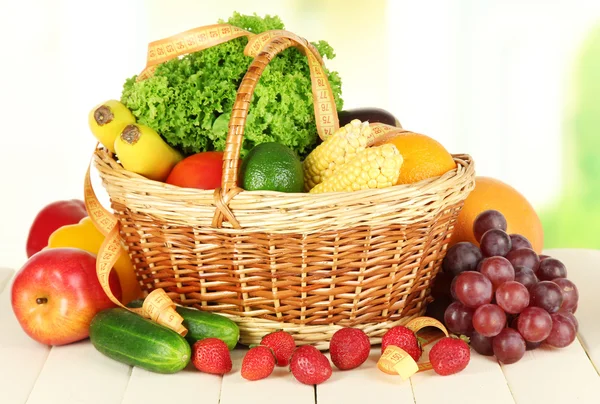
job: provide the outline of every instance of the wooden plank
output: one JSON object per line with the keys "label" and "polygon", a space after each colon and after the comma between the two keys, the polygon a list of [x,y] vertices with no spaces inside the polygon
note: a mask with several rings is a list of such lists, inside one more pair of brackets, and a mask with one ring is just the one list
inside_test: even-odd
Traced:
{"label": "wooden plank", "polygon": [[25,334],[13,313],[10,301],[11,283],[8,279],[9,271],[3,269],[0,275],[0,283],[3,283],[3,288],[0,294],[0,323],[2,327],[0,334],[0,377],[0,387],[1,401],[6,403],[17,404],[25,403],[50,351],[49,347],[38,343]]}
{"label": "wooden plank", "polygon": [[600,303],[600,295],[597,288],[600,284],[600,251],[592,250],[560,249],[546,251],[547,254],[560,260],[567,266],[567,277],[576,284],[579,292],[579,301],[578,308],[575,315],[579,323],[579,330],[578,337],[584,349],[595,366],[596,370],[600,372],[600,324],[597,311]]}
{"label": "wooden plank", "polygon": [[[446,376],[441,376],[430,370],[418,373],[412,376],[411,380],[415,404],[449,403],[474,404],[484,403],[489,404],[513,404],[514,401],[501,368],[495,358],[483,356],[471,350],[471,359],[466,369],[457,374]],[[426,345],[423,355],[427,355],[434,344]]]}
{"label": "wooden plank", "polygon": [[301,404],[314,403],[314,387],[302,384],[296,380],[286,367],[276,367],[274,371],[268,378],[251,382],[242,378],[240,370],[243,357],[248,349],[237,349],[232,352],[233,367],[231,372],[224,376],[221,389],[220,404],[237,404],[241,403],[248,404],[277,404],[281,403],[292,404]]}
{"label": "wooden plank", "polygon": [[501,365],[516,402],[523,403],[537,402],[547,404],[558,403],[589,403],[600,402],[600,378],[586,355],[578,340],[569,346],[561,349],[555,349],[548,347],[541,347],[536,350],[526,352],[525,356],[517,363],[509,365]]}
{"label": "wooden plank", "polygon": [[381,350],[378,346],[371,349],[370,355],[366,362],[359,367],[348,371],[340,371],[333,365],[333,373],[330,379],[316,388],[318,404],[333,404],[342,403],[346,404],[378,402],[399,403],[413,403],[413,395],[410,380],[403,381],[399,376],[388,375],[382,372],[377,368],[377,362],[381,354]]}
{"label": "wooden plank", "polygon": [[218,404],[221,390],[222,377],[204,373],[197,371],[191,363],[187,368],[175,374],[167,375],[154,373],[135,367],[132,372],[130,380],[123,400],[123,404],[134,404],[167,403],[173,401],[175,397],[180,398],[178,401],[185,402],[201,402],[204,404]]}
{"label": "wooden plank", "polygon": [[15,271],[9,268],[0,268],[0,293],[2,292],[12,277]]}
{"label": "wooden plank", "polygon": [[62,404],[66,403],[95,404],[102,404],[121,403],[129,380],[131,367],[113,360],[99,353],[87,339],[76,343],[58,347],[53,347],[26,404]]}

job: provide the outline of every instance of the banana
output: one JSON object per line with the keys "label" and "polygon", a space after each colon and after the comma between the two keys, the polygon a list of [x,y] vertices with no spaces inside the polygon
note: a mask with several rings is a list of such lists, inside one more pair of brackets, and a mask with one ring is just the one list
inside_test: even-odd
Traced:
{"label": "banana", "polygon": [[140,124],[128,124],[121,132],[114,142],[114,148],[118,158],[125,169],[141,175],[153,180],[164,182],[172,169],[177,163],[183,159],[183,156],[164,141],[160,135],[150,127]]}
{"label": "banana", "polygon": [[119,135],[125,126],[135,123],[136,119],[127,107],[117,100],[109,100],[97,106],[89,113],[88,120],[89,126],[93,134],[102,145],[108,149],[111,153],[115,153],[114,146],[115,140]]}

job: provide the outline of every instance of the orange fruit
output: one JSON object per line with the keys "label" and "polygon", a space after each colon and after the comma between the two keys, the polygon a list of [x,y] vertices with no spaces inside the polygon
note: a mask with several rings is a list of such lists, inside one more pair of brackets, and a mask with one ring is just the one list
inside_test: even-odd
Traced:
{"label": "orange fruit", "polygon": [[390,143],[395,145],[398,149],[403,158],[403,162],[399,178],[397,184],[408,184],[418,182],[422,180],[443,175],[445,173],[456,168],[456,164],[451,155],[439,142],[428,136],[421,134],[410,132],[403,132],[382,140],[377,143]]}
{"label": "orange fruit", "polygon": [[541,253],[543,248],[543,230],[541,222],[535,210],[522,194],[504,182],[488,177],[477,176],[475,180],[475,188],[468,196],[460,213],[448,247],[462,241],[469,241],[478,245],[473,234],[473,223],[478,214],[489,209],[496,209],[505,216],[507,223],[507,233],[512,234],[521,234],[529,240],[537,254]]}

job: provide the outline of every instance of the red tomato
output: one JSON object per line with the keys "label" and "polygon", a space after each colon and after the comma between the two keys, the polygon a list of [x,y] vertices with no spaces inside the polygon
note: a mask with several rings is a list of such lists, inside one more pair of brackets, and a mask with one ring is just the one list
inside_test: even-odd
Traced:
{"label": "red tomato", "polygon": [[208,190],[217,188],[221,186],[223,161],[223,152],[214,151],[198,153],[185,158],[174,167],[168,177],[166,183],[186,188],[195,188]]}

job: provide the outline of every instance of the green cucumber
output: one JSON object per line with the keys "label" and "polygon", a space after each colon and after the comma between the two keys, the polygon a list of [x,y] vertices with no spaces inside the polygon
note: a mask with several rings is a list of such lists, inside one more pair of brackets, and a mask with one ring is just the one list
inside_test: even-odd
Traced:
{"label": "green cucumber", "polygon": [[90,339],[94,347],[103,354],[113,359],[126,364],[139,367],[157,373],[175,373],[186,367],[191,358],[191,349],[187,341],[175,331],[144,318],[128,310],[121,308],[111,308],[99,312],[93,319],[90,325]]}
{"label": "green cucumber", "polygon": [[[239,338],[239,328],[236,323],[224,316],[218,314],[180,306],[176,305],[176,311],[181,315],[184,320],[182,324],[188,331],[186,338],[190,345],[193,345],[196,341],[208,338],[217,338],[225,342],[229,350],[233,350],[238,342]],[[131,302],[126,306],[133,308],[137,308],[142,307],[143,299],[139,299]]]}

